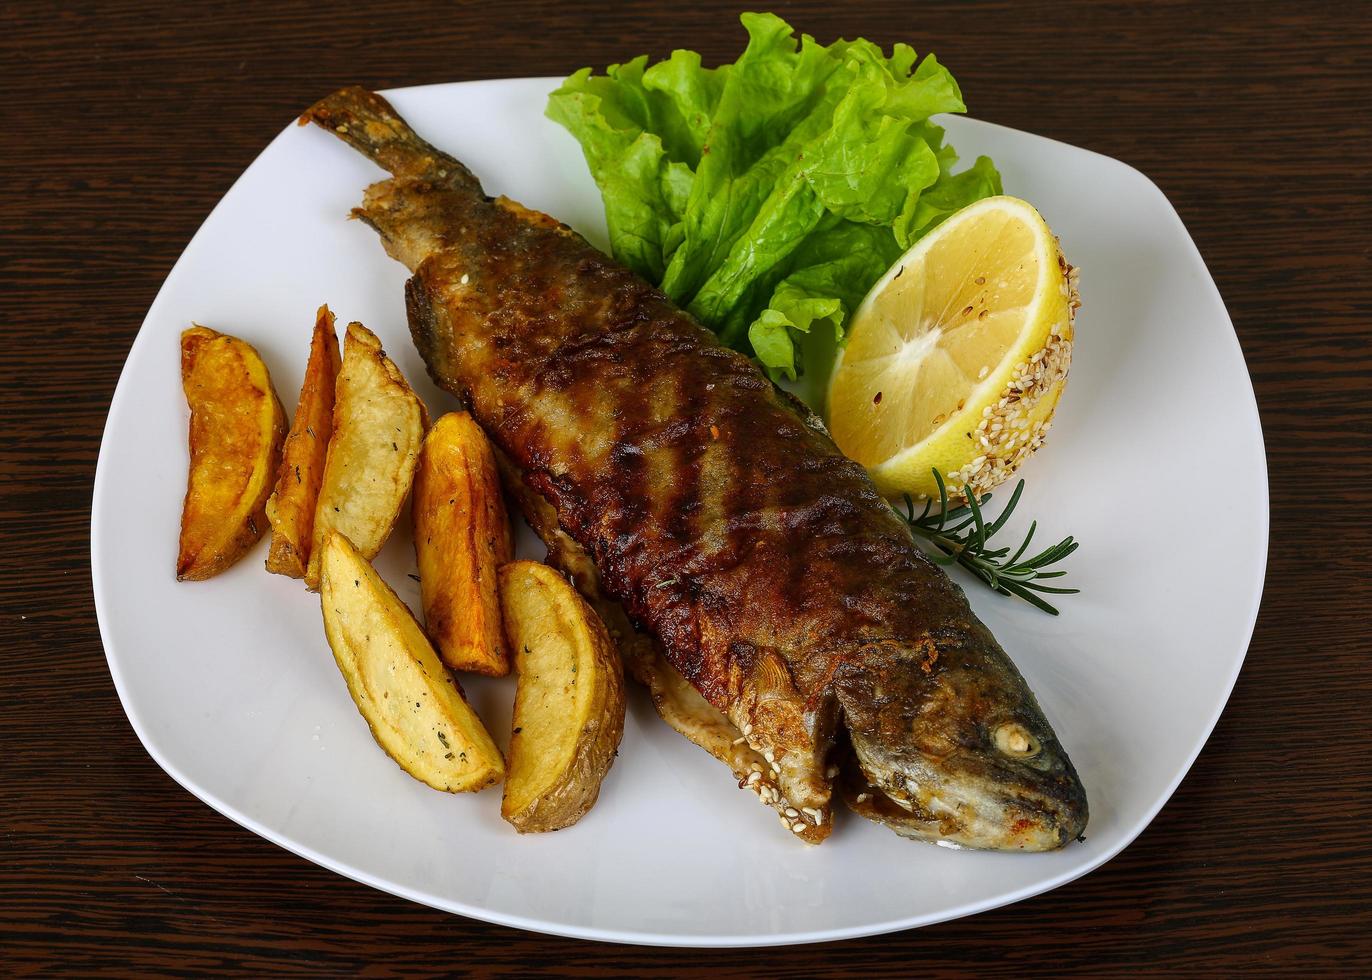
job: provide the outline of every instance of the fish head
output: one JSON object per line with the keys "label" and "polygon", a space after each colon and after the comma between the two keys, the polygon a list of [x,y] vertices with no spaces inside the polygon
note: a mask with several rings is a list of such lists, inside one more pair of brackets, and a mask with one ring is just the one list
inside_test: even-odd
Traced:
{"label": "fish head", "polygon": [[1089,815],[1084,790],[1071,762],[1022,677],[987,633],[970,645],[924,641],[911,648],[886,646],[857,659],[836,685],[853,753],[845,766],[841,788],[851,808],[909,837],[955,846],[982,849],[1042,851],[1059,848],[1081,835]]}

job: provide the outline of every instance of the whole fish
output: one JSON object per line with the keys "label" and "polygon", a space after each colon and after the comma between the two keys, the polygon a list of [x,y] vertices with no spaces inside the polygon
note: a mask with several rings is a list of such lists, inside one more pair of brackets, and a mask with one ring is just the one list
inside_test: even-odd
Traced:
{"label": "whole fish", "polygon": [[776,810],[786,830],[811,843],[829,835],[836,790],[854,810],[907,836],[975,848],[1046,851],[1080,836],[1088,817],[1085,795],[1074,768],[1017,669],[945,574],[921,553],[908,529],[857,464],[844,457],[823,429],[743,355],[731,350],[658,291],[555,220],[504,198],[490,198],[466,166],[420,139],[382,97],[350,87],[325,98],[302,116],[335,133],[393,175],[369,188],[355,215],[374,227],[388,253],[413,271],[405,293],[413,338],[435,380],[465,403],[497,447],[526,514],[549,547],[550,559],[572,574],[618,636],[629,670],[646,683],[663,718],[732,767],[740,785]]}

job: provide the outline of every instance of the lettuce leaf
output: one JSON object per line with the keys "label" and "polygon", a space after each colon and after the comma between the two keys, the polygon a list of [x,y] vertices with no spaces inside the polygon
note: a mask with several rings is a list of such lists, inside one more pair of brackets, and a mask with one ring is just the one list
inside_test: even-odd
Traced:
{"label": "lettuce leaf", "polygon": [[807,366],[808,337],[821,331],[830,345],[841,342],[845,323],[872,285],[907,248],[952,212],[1001,190],[999,174],[985,156],[955,175],[956,154],[930,116],[966,110],[956,80],[931,54],[919,60],[911,47],[897,44],[889,55],[863,39],[821,45],[772,14],[745,13],[740,17],[750,42],[734,64],[706,69],[695,52],[680,50],[651,66],[645,55],[596,75],[590,68],[578,71],[550,96],[546,114],[577,137],[604,202],[614,257],[659,286],[733,347],[753,353],[774,378],[796,378]]}

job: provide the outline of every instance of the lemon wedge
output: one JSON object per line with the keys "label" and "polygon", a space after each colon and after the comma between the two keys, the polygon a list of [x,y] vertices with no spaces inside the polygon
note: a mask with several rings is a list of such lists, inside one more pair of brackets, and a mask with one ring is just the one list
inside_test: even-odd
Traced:
{"label": "lemon wedge", "polygon": [[827,395],[828,426],[840,450],[865,466],[882,493],[938,496],[932,469],[942,472],[951,495],[983,494],[1011,475],[1041,444],[1062,391],[1071,359],[1074,314],[1078,304],[1074,271],[1064,260],[1053,232],[1032,205],[1015,197],[997,196],[980,200],[951,216],[912,247],[871,290],[851,319],[845,346],[838,352]]}

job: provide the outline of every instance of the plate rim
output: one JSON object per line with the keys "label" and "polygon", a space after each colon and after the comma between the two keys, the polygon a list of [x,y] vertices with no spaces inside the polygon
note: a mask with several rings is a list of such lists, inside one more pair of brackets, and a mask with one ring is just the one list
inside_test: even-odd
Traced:
{"label": "plate rim", "polygon": [[[1241,650],[1202,737],[1158,799],[1122,834],[1118,844],[1081,866],[991,899],[968,902],[939,912],[833,929],[735,936],[704,933],[683,934],[577,926],[491,910],[403,886],[377,877],[277,833],[200,786],[163,756],[132,706],[115,654],[101,573],[102,554],[99,518],[108,485],[110,433],[129,396],[126,369],[145,338],[144,328],[160,309],[175,270],[200,242],[205,229],[236,188],[276,144],[295,128],[294,120],[270,140],[221,195],[168,270],[126,354],[101,433],[90,507],[90,553],[92,593],[103,652],[123,711],[145,752],[180,786],[221,815],[262,838],[307,861],[374,889],[446,912],[525,931],[598,942],[678,948],[752,948],[837,941],[879,935],[937,924],[1014,904],[1059,888],[1107,864],[1137,839],[1171,799],[1207,744],[1228,704],[1249,651],[1263,597],[1270,552],[1270,476],[1261,417],[1247,361],[1224,298],[1194,240],[1169,198],[1149,176],[1126,162],[1083,147],[968,116],[960,117],[976,125],[1032,137],[1096,157],[1112,166],[1123,167],[1143,182],[1164,206],[1164,214],[1179,229],[1224,314],[1228,341],[1237,353],[1247,384],[1246,414],[1256,436],[1261,477],[1256,490],[1261,507],[1261,561],[1256,563],[1248,619]],[[499,86],[528,83],[553,84],[565,76],[526,76],[436,83],[377,90],[385,96],[460,86]]]}

